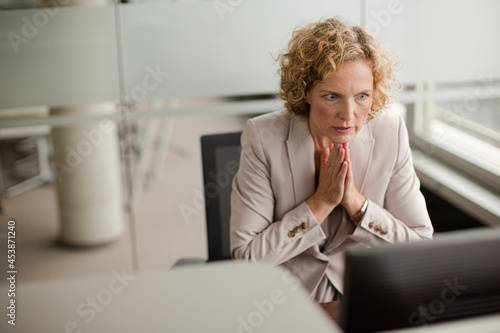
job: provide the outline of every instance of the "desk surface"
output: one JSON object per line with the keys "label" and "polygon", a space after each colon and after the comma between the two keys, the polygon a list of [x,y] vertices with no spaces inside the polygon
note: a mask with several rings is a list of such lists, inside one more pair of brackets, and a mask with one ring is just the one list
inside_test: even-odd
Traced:
{"label": "desk surface", "polygon": [[[325,332],[333,333],[342,331],[331,319],[338,321],[340,310],[340,302],[324,303],[319,306],[308,300],[307,294],[289,272],[281,268],[233,262],[227,262],[178,268],[174,270],[134,273],[117,269],[104,276],[83,278],[71,280],[56,280],[34,283],[21,283],[16,285],[16,326],[9,325],[7,315],[0,322],[0,332],[185,332]],[[500,314],[487,316],[426,326],[424,331],[432,333],[500,332]],[[8,286],[0,286],[1,304],[8,304]],[[422,326],[390,332],[422,332]]]}
{"label": "desk surface", "polygon": [[[34,283],[16,284],[16,326],[9,325],[3,308],[0,332],[189,332],[339,332],[339,330],[317,304],[313,303],[297,281],[284,268],[234,262],[227,262],[176,268],[169,271],[143,272],[138,273],[116,270],[104,276]],[[7,286],[1,286],[0,291],[1,304],[7,304]]]}

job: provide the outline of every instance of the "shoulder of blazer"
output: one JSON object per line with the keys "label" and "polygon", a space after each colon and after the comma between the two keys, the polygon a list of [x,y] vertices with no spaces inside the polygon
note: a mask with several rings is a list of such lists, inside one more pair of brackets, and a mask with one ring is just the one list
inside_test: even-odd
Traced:
{"label": "shoulder of blazer", "polygon": [[287,136],[289,131],[291,119],[286,113],[285,111],[276,111],[268,113],[247,120],[253,124],[255,130],[261,139],[263,139],[269,143],[272,141],[283,141],[283,138]]}
{"label": "shoulder of blazer", "polygon": [[394,143],[400,140],[401,131],[407,132],[404,121],[401,117],[391,114],[386,114],[379,118],[377,117],[368,122],[367,126],[370,133],[373,138],[380,143],[389,141]]}
{"label": "shoulder of blazer", "polygon": [[375,143],[374,148],[374,156],[384,156],[387,162],[393,158],[394,168],[398,168],[399,164],[405,162],[411,152],[411,148],[410,148],[408,132],[403,118],[395,115],[388,114],[381,118],[373,119],[369,123],[372,131]]}

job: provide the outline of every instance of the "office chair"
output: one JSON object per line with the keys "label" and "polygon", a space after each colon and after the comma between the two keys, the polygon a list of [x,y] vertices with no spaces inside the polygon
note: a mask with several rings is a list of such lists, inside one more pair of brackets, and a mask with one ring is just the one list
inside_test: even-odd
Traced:
{"label": "office chair", "polygon": [[[2,211],[2,206],[1,201],[5,198],[11,198],[45,184],[53,181],[55,177],[50,165],[51,144],[49,139],[51,127],[47,125],[35,125],[33,126],[27,126],[3,128],[0,129],[0,141],[5,140],[17,140],[16,148],[25,153],[35,149],[35,153],[19,159],[13,162],[11,166],[9,164],[9,170],[15,175],[36,164],[39,173],[7,187],[7,181],[0,179],[0,211]],[[0,120],[9,120],[45,118],[48,114],[48,107],[44,106],[37,106],[33,107],[27,107],[7,109],[0,110]],[[2,165],[0,155],[0,177],[3,178]],[[13,176],[14,180],[18,177]]]}
{"label": "office chair", "polygon": [[[239,167],[239,162],[241,150],[241,146],[240,142],[241,132],[207,135],[201,136],[201,144],[203,171],[204,193],[206,212],[207,241],[208,245],[208,262],[214,261],[231,259],[230,252],[229,232],[230,210],[230,199],[232,188],[232,181]],[[183,258],[175,263],[173,267],[189,264],[205,262],[203,259],[191,258]]]}
{"label": "office chair", "polygon": [[204,190],[206,209],[207,236],[208,246],[208,261],[212,261],[230,259],[229,227],[230,213],[230,199],[232,188],[232,181],[239,167],[239,163],[241,148],[240,142],[241,132],[220,134],[202,136],[201,140],[203,167]]}

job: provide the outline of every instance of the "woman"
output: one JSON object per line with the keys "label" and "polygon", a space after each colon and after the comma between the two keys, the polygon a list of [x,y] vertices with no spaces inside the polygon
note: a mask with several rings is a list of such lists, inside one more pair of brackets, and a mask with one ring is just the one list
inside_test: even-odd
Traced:
{"label": "woman", "polygon": [[234,258],[285,266],[300,279],[316,301],[327,302],[341,298],[343,290],[344,252],[354,246],[369,246],[377,244],[432,239],[433,229],[413,166],[406,127],[402,119],[389,115],[379,117],[390,101],[390,92],[395,84],[394,65],[388,52],[364,29],[352,26],[338,19],[329,19],[295,31],[286,53],[280,54],[281,78],[279,97],[285,100],[285,111],[275,112],[249,120],[242,135],[242,152],[239,170],[234,180],[231,201],[231,251]]}

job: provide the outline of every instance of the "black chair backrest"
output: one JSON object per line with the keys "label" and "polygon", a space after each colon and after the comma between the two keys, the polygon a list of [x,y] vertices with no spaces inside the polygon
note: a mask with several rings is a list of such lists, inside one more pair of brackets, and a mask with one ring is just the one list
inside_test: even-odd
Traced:
{"label": "black chair backrest", "polygon": [[232,187],[232,181],[239,167],[239,162],[241,150],[241,146],[240,142],[241,132],[223,134],[207,135],[201,137],[204,189],[206,212],[208,252],[208,261],[213,261],[230,259],[229,227],[230,213],[230,199]]}

